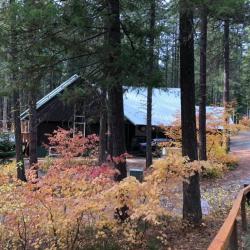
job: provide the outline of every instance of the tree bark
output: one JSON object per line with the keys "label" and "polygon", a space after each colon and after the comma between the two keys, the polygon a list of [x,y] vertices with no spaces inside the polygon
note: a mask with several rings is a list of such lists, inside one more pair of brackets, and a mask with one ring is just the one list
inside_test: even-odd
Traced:
{"label": "tree bark", "polygon": [[110,102],[108,99],[108,103],[107,118],[107,129],[108,133],[107,140],[107,148],[109,157],[112,159],[113,155],[113,145],[112,134],[111,117],[111,109],[109,101]]}
{"label": "tree bark", "polygon": [[[22,150],[22,136],[21,132],[20,109],[20,86],[18,86],[17,77],[18,68],[17,65],[18,60],[16,51],[17,49],[17,40],[15,28],[16,22],[16,14],[12,12],[11,23],[11,31],[10,38],[11,36],[10,43],[11,47],[10,50],[9,57],[11,69],[9,70],[11,71],[10,78],[11,85],[13,86],[13,90],[12,101],[14,126],[15,142],[16,159],[17,179],[18,179],[22,181],[27,181],[25,174],[25,168]],[[10,0],[10,5],[15,3],[15,0]]]}
{"label": "tree bark", "polygon": [[[113,87],[110,91],[110,99],[112,104],[111,113],[111,125],[112,139],[112,143],[113,157],[119,157],[123,155],[126,151],[125,148],[125,138],[124,121],[123,100],[123,92],[122,87]],[[126,165],[126,160],[124,159],[118,162],[115,161],[115,167],[119,170],[119,174],[116,177],[116,181],[120,181],[125,178],[126,178],[127,174]]]}
{"label": "tree bark", "polygon": [[146,134],[146,166],[147,168],[151,166],[152,164],[152,98],[153,90],[151,86],[150,85],[147,89],[147,117]]}
{"label": "tree bark", "polygon": [[106,160],[107,156],[106,154],[107,148],[107,116],[106,97],[106,91],[102,90],[101,97],[100,117],[100,121],[99,138],[99,165],[103,164]]}
{"label": "tree bark", "polygon": [[8,120],[7,122],[8,118],[7,120],[8,112],[8,98],[9,97],[5,96],[3,98],[3,132],[7,132],[8,130]]}
{"label": "tree bark", "polygon": [[29,94],[29,105],[28,103],[29,109],[29,151],[29,161],[30,167],[34,164],[38,163],[37,162],[37,120],[36,101],[36,97],[34,92],[30,91]]}
{"label": "tree bark", "polygon": [[[176,50],[175,44],[173,42],[171,50],[171,87],[176,87],[174,82],[175,74],[175,63],[174,61]],[[176,39],[175,35],[175,33],[176,35],[175,30],[174,28],[173,30],[173,38],[172,38],[174,42]]]}
{"label": "tree bark", "polygon": [[200,43],[200,90],[199,111],[199,159],[202,160],[207,160],[206,143],[206,102],[207,96],[206,91],[207,69],[206,61],[207,59],[207,11],[205,6],[201,6],[201,24],[200,28],[201,32]]}
{"label": "tree bark", "polygon": [[[124,120],[123,97],[123,89],[120,80],[121,69],[119,65],[121,42],[120,19],[120,4],[119,0],[107,0],[109,16],[108,14],[108,32],[107,36],[109,53],[108,60],[108,70],[107,77],[110,82],[111,86],[109,89],[109,96],[111,120],[112,145],[113,157],[119,157],[126,152],[125,145],[125,135]],[[116,177],[117,182],[123,180],[127,175],[126,164],[126,159],[122,160],[124,161],[114,162],[115,166],[119,171]]]}
{"label": "tree bark", "polygon": [[[190,161],[197,160],[197,145],[196,128],[195,105],[194,63],[194,48],[193,25],[193,13],[189,5],[187,0],[181,0],[180,4],[180,72],[181,100],[181,116],[182,138],[182,154],[189,157]],[[201,221],[202,217],[200,193],[199,174],[197,173],[189,178],[189,182],[183,182],[183,219],[184,219],[192,223],[198,223]]]}
{"label": "tree bark", "polygon": [[13,92],[13,116],[14,124],[15,142],[16,160],[17,174],[17,178],[21,180],[22,181],[27,181],[25,174],[25,168],[23,156],[22,147],[21,125],[20,116],[20,102],[19,91],[15,90]]}
{"label": "tree bark", "polygon": [[227,128],[225,128],[229,123],[230,101],[230,93],[229,74],[229,63],[230,57],[229,33],[229,25],[230,27],[229,21],[227,18],[224,22],[224,90],[223,97],[225,113],[224,115],[225,119],[224,135],[224,147],[227,152],[229,151],[229,137]]}
{"label": "tree bark", "polygon": [[166,49],[165,64],[165,82],[166,86],[169,86],[169,47],[168,40],[166,40]]}
{"label": "tree bark", "polygon": [[175,32],[174,47],[175,47],[174,60],[174,87],[179,87],[178,76],[178,26],[176,23]]}
{"label": "tree bark", "polygon": [[224,97],[223,95],[224,104],[225,108],[227,108],[229,104],[230,98],[229,79],[229,20],[225,20],[224,23]]}
{"label": "tree bark", "polygon": [[146,167],[148,167],[152,165],[152,97],[153,91],[152,87],[153,83],[151,81],[153,80],[152,77],[153,73],[154,75],[154,70],[155,58],[154,53],[155,37],[154,33],[155,29],[155,0],[151,0],[150,13],[150,25],[149,46],[149,54],[150,52],[149,61],[149,79],[152,79],[149,83],[149,85],[147,89],[147,115],[146,136]]}
{"label": "tree bark", "polygon": [[[3,105],[0,105],[0,119],[1,121],[0,128],[1,130],[3,126],[2,122],[3,118]],[[0,102],[3,103],[3,99],[0,95]]]}
{"label": "tree bark", "polygon": [[102,112],[100,115],[100,123],[99,140],[100,140],[99,145],[99,165],[103,164],[106,160],[107,154],[106,156],[107,142],[106,138],[107,130],[107,117],[106,112]]}

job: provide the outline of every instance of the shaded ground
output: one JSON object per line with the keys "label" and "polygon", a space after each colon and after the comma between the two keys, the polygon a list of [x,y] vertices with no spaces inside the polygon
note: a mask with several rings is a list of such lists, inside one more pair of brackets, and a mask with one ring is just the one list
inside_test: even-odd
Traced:
{"label": "shaded ground", "polygon": [[[231,138],[231,153],[236,155],[238,159],[238,166],[236,169],[225,174],[223,178],[215,180],[201,180],[202,209],[204,214],[210,214],[216,210],[219,212],[205,217],[205,228],[196,228],[187,232],[180,233],[181,237],[172,240],[173,249],[193,249],[202,250],[207,248],[221,226],[228,214],[228,210],[231,206],[231,204],[238,192],[243,186],[245,184],[250,184],[250,131],[241,131],[238,135]],[[243,249],[242,245],[240,245],[239,249]],[[224,206],[229,208],[224,210]],[[180,198],[179,202],[183,203]],[[242,240],[239,244],[243,244]],[[181,205],[177,203],[176,206]]]}
{"label": "shaded ground", "polygon": [[[250,131],[241,131],[237,136],[233,136],[231,139],[230,147],[231,151],[231,154],[235,155],[238,159],[238,165],[236,169],[225,174],[223,178],[222,179],[218,179],[214,181],[214,185],[221,185],[225,186],[238,185],[242,186],[245,184],[250,184]],[[211,186],[211,183],[207,184]]]}
{"label": "shaded ground", "polygon": [[228,184],[229,185],[233,183],[241,185],[246,184],[250,184],[250,131],[243,131],[238,134],[238,135],[231,138],[231,153],[236,155],[238,157],[239,163],[238,167],[233,171],[231,171],[224,176],[223,180],[224,184]]}
{"label": "shaded ground", "polygon": [[[225,174],[223,178],[215,180],[202,180],[201,183],[202,209],[204,214],[209,214],[208,216],[204,216],[204,221],[203,226],[187,230],[176,231],[172,232],[173,238],[169,238],[171,249],[175,249],[182,250],[180,249],[205,250],[207,248],[218,231],[228,214],[231,204],[238,192],[243,186],[245,184],[250,184],[250,131],[244,131],[231,138],[231,153],[236,155],[238,158],[238,166],[236,169]],[[176,188],[173,192],[174,197],[176,198],[174,203],[172,204],[175,211],[180,213],[182,201],[181,194],[181,185],[176,185]],[[248,237],[247,240],[240,241],[239,249],[250,249],[250,241]],[[249,246],[245,245],[248,240]],[[246,248],[242,248],[244,244]]]}
{"label": "shaded ground", "polygon": [[250,184],[250,131],[242,131],[236,136],[232,136],[230,144],[231,154],[235,154],[238,159],[238,165],[236,169],[232,171],[227,172],[221,179],[209,180],[203,180],[201,184],[202,190],[203,195],[205,192],[210,193],[217,198],[219,194],[223,197],[223,193],[228,193],[230,197],[224,197],[223,201],[230,201],[234,199],[240,189],[246,184]]}
{"label": "shaded ground", "polygon": [[171,231],[167,233],[170,235],[169,241],[169,245],[171,246],[170,250],[206,250],[210,243],[214,237],[215,234],[219,229],[223,222],[224,218],[222,217],[215,218],[213,217],[206,217],[203,221],[202,225],[201,225],[197,227],[186,226],[184,229],[180,230],[175,230],[171,229]]}
{"label": "shaded ground", "polygon": [[[238,166],[235,170],[227,172],[221,179],[201,180],[201,188],[202,206],[203,214],[209,216],[204,216],[204,224],[200,227],[191,229],[191,228],[175,230],[171,229],[167,234],[169,237],[168,241],[171,246],[171,249],[183,249],[202,250],[207,248],[221,226],[227,216],[232,203],[238,192],[243,186],[245,184],[250,184],[250,131],[241,131],[238,135],[231,138],[231,154],[237,155],[238,161]],[[165,205],[167,209],[173,211],[177,216],[181,216],[182,210],[182,183],[177,184],[175,183],[171,188],[172,195],[164,200]],[[138,167],[142,169],[145,165],[145,159],[142,158],[138,159],[130,159],[128,162],[128,168]]]}

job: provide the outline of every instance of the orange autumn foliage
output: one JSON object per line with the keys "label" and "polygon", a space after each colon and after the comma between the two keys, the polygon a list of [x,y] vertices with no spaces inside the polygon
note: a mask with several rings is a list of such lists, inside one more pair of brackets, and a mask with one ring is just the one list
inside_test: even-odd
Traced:
{"label": "orange autumn foliage", "polygon": [[[165,187],[170,180],[184,181],[196,171],[202,171],[203,164],[197,161],[190,163],[186,157],[172,156],[155,162],[142,184],[133,177],[128,177],[119,183],[115,182],[113,177],[116,170],[106,165],[99,166],[83,164],[81,160],[73,158],[79,151],[75,147],[81,138],[69,136],[68,132],[61,130],[54,133],[53,145],[58,146],[62,154],[60,158],[52,159],[46,173],[42,173],[34,183],[31,179],[28,183],[20,183],[15,176],[15,164],[8,166],[3,166],[0,175],[0,249],[135,249],[146,249],[148,236],[152,227],[159,227],[159,230],[154,230],[155,239],[166,239],[162,236],[161,225],[164,217],[172,214],[162,203],[162,198],[168,196]],[[121,213],[126,205],[127,218],[123,222],[117,219],[117,210]],[[164,249],[167,242],[163,240],[159,240],[159,249]],[[89,148],[85,145],[80,149],[82,153]],[[87,142],[96,144],[96,138]],[[42,167],[43,162],[38,167]],[[72,153],[70,150],[72,145]]]}
{"label": "orange autumn foliage", "polygon": [[[230,122],[229,124],[225,122],[225,114],[218,110],[215,109],[213,112],[207,112],[207,154],[209,163],[209,167],[206,168],[208,172],[204,171],[203,175],[208,176],[221,177],[225,171],[229,168],[230,169],[237,165],[237,158],[234,156],[226,152],[223,142],[225,134],[231,135],[236,133],[240,130],[245,129],[246,126],[242,124],[233,124]],[[177,148],[181,148],[181,121],[180,116],[178,113],[175,120],[172,125],[167,127],[163,126],[161,127],[163,130],[166,137],[170,139],[170,141],[161,145],[164,147],[169,147],[168,151],[171,152],[171,147]],[[199,144],[199,139],[197,135],[197,141]],[[197,134],[199,129],[197,126]],[[198,126],[198,121],[196,123]]]}

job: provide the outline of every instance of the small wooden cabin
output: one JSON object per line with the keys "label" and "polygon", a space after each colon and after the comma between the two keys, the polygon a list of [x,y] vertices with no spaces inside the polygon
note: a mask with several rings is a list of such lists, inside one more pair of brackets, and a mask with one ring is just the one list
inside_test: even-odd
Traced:
{"label": "small wooden cabin", "polygon": [[[37,102],[37,117],[38,127],[37,131],[38,137],[38,149],[42,150],[42,145],[47,143],[47,135],[50,134],[59,127],[67,129],[74,129],[78,128],[84,134],[88,134],[99,133],[99,117],[100,113],[98,101],[98,97],[92,94],[70,104],[60,97],[66,89],[79,91],[75,87],[79,84],[83,84],[82,79],[77,74],[73,76],[49,93]],[[128,151],[134,151],[134,145],[138,145],[138,143],[146,141],[146,112],[147,88],[124,87],[124,93],[123,97],[124,107],[125,131],[126,145]],[[180,88],[154,88],[152,100],[152,138],[162,138],[164,135],[161,130],[161,125],[167,126],[171,126],[176,119],[181,109],[180,92]],[[27,108],[21,115],[23,143],[29,141],[29,112]],[[221,115],[224,111],[224,107],[207,107],[207,112],[212,114],[220,120]],[[84,100],[85,104],[79,102]]]}
{"label": "small wooden cabin", "polygon": [[[38,152],[39,155],[43,155],[45,148],[42,146],[48,142],[47,138],[49,133],[50,134],[59,127],[66,129],[76,129],[84,134],[85,134],[87,129],[85,119],[85,114],[82,105],[79,103],[68,103],[61,98],[63,93],[66,88],[72,88],[76,85],[81,83],[81,79],[78,75],[74,75],[59,86],[41,99],[37,103],[37,121],[38,125],[37,130]],[[21,125],[22,139],[25,144],[29,141],[29,111],[27,108],[21,115]]]}

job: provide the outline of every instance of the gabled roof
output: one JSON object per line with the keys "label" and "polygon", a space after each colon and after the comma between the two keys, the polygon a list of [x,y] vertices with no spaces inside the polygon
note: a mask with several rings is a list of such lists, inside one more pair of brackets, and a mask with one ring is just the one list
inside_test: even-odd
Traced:
{"label": "gabled roof", "polygon": [[[181,111],[181,105],[180,88],[153,88],[152,105],[152,125],[155,126],[163,125],[168,126],[175,122],[177,116]],[[146,125],[147,103],[147,88],[124,87],[125,91],[123,95],[124,107],[124,115],[132,124],[137,125]],[[59,94],[66,88],[80,78],[80,75],[75,74],[41,99],[37,102],[36,107],[38,109],[40,108]],[[207,113],[213,114],[219,120],[222,116],[224,111],[224,107],[216,107],[206,106]],[[21,114],[21,120],[22,120],[28,117],[28,109]],[[198,112],[198,107],[196,107],[196,112]]]}
{"label": "gabled roof", "polygon": [[[38,109],[40,108],[55,97],[56,96],[62,92],[62,91],[73,83],[80,78],[80,76],[76,74],[75,74],[67,80],[61,84],[60,85],[45,96],[36,103],[36,109]],[[28,113],[29,110],[27,108],[20,116],[21,120],[25,119],[29,114]]]}

